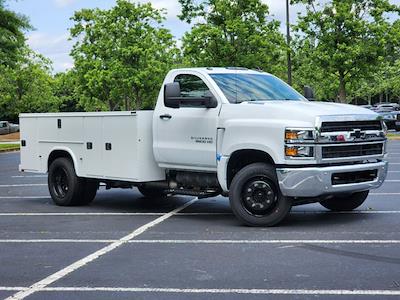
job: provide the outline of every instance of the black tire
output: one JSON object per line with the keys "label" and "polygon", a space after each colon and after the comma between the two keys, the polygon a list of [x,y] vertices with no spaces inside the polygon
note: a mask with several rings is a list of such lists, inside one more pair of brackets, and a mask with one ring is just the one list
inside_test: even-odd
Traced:
{"label": "black tire", "polygon": [[166,190],[152,187],[147,187],[143,185],[137,187],[139,191],[144,197],[149,198],[162,198],[166,196],[165,191]]}
{"label": "black tire", "polygon": [[395,129],[396,131],[400,131],[400,126],[396,126]]}
{"label": "black tire", "polygon": [[77,205],[87,205],[91,203],[94,199],[97,193],[97,191],[99,187],[99,183],[97,180],[91,179],[80,179],[83,180],[83,181],[80,198]]}
{"label": "black tire", "polygon": [[63,157],[54,160],[49,167],[48,184],[50,194],[55,204],[61,206],[70,206],[85,205],[91,202],[94,198],[96,194],[98,186],[98,182],[94,180],[79,178],[76,174],[73,164],[70,159]]}
{"label": "black tire", "polygon": [[276,174],[276,170],[273,166],[263,163],[255,163],[247,166],[242,169],[236,174],[231,183],[229,193],[230,204],[233,212],[238,219],[243,223],[250,226],[273,226],[279,223],[287,216],[290,211],[292,204],[291,198],[283,196],[280,191]]}
{"label": "black tire", "polygon": [[344,196],[346,195],[334,196],[335,197],[320,202],[321,205],[326,208],[333,211],[350,211],[355,209],[362,205],[368,196],[369,192],[370,191],[361,191],[363,192],[358,192],[350,195]]}

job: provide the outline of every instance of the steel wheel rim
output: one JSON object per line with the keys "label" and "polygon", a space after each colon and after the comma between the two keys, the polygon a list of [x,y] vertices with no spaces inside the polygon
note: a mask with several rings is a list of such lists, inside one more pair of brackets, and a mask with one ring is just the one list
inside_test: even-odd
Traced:
{"label": "steel wheel rim", "polygon": [[276,207],[278,203],[278,199],[276,190],[275,186],[268,178],[261,176],[255,177],[248,180],[243,187],[242,191],[241,200],[243,208],[250,214],[257,217],[263,217],[271,213]]}
{"label": "steel wheel rim", "polygon": [[60,167],[55,170],[54,173],[52,180],[53,190],[56,195],[60,198],[64,198],[68,194],[69,188],[68,179],[68,175],[67,171],[63,168]]}

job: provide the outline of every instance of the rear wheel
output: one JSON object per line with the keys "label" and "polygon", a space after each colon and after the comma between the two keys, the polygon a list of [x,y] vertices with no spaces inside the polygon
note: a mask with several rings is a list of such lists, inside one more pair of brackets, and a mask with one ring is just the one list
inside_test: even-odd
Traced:
{"label": "rear wheel", "polygon": [[80,198],[78,205],[86,205],[91,203],[94,199],[97,193],[97,191],[99,187],[99,183],[97,180],[89,179],[80,179],[83,180],[82,188]]}
{"label": "rear wheel", "polygon": [[62,206],[68,206],[85,205],[91,202],[94,198],[96,194],[98,186],[98,182],[94,180],[79,178],[76,174],[73,164],[70,159],[63,157],[54,160],[49,167],[48,184],[50,194],[55,204]]}
{"label": "rear wheel", "polygon": [[320,202],[320,204],[326,208],[331,210],[334,211],[350,211],[355,209],[362,205],[366,199],[369,193],[369,191],[361,191],[363,192],[358,192],[350,195],[344,196],[346,195],[334,196],[335,197]]}
{"label": "rear wheel", "polygon": [[238,172],[233,179],[230,187],[229,196],[231,207],[236,217],[242,222],[247,225],[254,226],[272,226],[277,224],[283,220],[289,212],[292,206],[291,199],[282,195],[279,188],[275,168],[270,165],[262,163],[255,163],[245,167]]}

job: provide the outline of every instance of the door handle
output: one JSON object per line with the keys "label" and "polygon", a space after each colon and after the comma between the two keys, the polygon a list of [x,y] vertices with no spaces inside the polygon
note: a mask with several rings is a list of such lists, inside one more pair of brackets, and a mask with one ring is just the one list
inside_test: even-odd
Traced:
{"label": "door handle", "polygon": [[159,116],[160,118],[160,119],[166,120],[164,119],[168,119],[168,120],[172,118],[172,116],[168,114],[164,114]]}

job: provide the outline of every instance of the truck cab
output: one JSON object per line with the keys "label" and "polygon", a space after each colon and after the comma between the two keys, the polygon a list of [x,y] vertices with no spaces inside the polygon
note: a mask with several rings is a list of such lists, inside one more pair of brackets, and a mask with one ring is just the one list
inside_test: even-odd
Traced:
{"label": "truck cab", "polygon": [[[229,197],[233,212],[242,223],[255,226],[272,226],[283,220],[293,205],[319,202],[325,207],[332,210],[351,210],[360,206],[367,198],[369,190],[381,186],[386,176],[388,164],[384,159],[386,154],[386,128],[379,115],[370,110],[350,105],[331,103],[311,102],[281,80],[268,73],[240,68],[189,68],[171,70],[164,80],[153,112],[124,112],[124,118],[115,114],[108,120],[109,113],[47,115],[55,121],[74,116],[83,118],[81,123],[74,121],[73,124],[82,124],[84,134],[77,139],[76,127],[68,139],[93,146],[109,142],[109,149],[86,157],[87,149],[75,146],[69,147],[66,139],[60,140],[62,133],[43,143],[62,145],[71,162],[70,170],[83,182],[92,182],[91,190],[98,186],[92,183],[104,182],[110,187],[126,187],[137,186],[144,195],[150,197],[174,194],[193,195],[199,197],[208,197],[221,194]],[[60,156],[50,154],[58,148],[49,146],[37,151],[44,161],[36,171],[49,172],[49,178],[53,177],[52,162]],[[135,134],[135,139],[127,141],[107,130],[103,124],[117,129],[122,118]],[[57,198],[55,182],[49,179],[49,189],[57,203],[63,203],[62,197]],[[39,122],[43,114],[21,115],[21,124],[27,124],[24,120],[30,117]],[[113,157],[112,170],[102,166],[101,161],[105,154],[108,162]],[[125,145],[132,153],[116,152]],[[91,159],[94,167],[84,167],[86,161]],[[94,135],[99,136],[98,141],[89,141]],[[89,121],[96,116],[103,119]],[[70,203],[80,203],[76,199]],[[36,126],[30,124],[30,130]]]}

